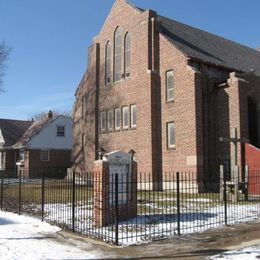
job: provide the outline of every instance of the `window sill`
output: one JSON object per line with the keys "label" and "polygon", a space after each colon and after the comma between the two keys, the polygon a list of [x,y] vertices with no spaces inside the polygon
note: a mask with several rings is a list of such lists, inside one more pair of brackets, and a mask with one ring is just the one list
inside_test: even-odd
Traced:
{"label": "window sill", "polygon": [[171,99],[173,100],[166,100],[166,104],[170,103],[174,103],[175,99]]}
{"label": "window sill", "polygon": [[176,150],[176,146],[170,146],[172,147],[167,147],[168,152],[169,151]]}

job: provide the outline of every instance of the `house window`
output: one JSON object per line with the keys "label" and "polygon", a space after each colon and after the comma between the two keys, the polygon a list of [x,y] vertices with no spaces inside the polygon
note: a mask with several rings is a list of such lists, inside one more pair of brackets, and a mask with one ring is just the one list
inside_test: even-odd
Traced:
{"label": "house window", "polygon": [[175,148],[175,124],[174,122],[170,122],[168,123],[167,124],[167,147],[170,148]]}
{"label": "house window", "polygon": [[65,135],[65,127],[63,126],[57,126],[57,136],[60,137],[64,137]]}
{"label": "house window", "polygon": [[131,128],[136,128],[137,126],[136,111],[136,105],[131,105]]}
{"label": "house window", "polygon": [[109,85],[111,82],[111,62],[112,64],[111,59],[111,46],[110,42],[107,42],[105,54],[105,81],[106,85]]}
{"label": "house window", "polygon": [[126,106],[122,108],[123,114],[123,129],[128,129],[129,119],[128,111],[128,107]]}
{"label": "house window", "polygon": [[166,100],[169,101],[173,101],[174,99],[174,82],[173,71],[168,71],[166,74]]}
{"label": "house window", "polygon": [[120,108],[116,108],[115,111],[115,130],[120,130],[121,128],[121,110]]}
{"label": "house window", "polygon": [[85,134],[82,134],[81,139],[81,150],[83,155],[85,155]]}
{"label": "house window", "polygon": [[113,129],[113,110],[109,110],[107,113],[107,129],[110,131],[114,130]]}
{"label": "house window", "polygon": [[101,132],[107,131],[106,130],[106,112],[104,111],[100,113],[100,126]]}
{"label": "house window", "polygon": [[85,119],[86,113],[86,98],[84,95],[82,98],[82,102],[81,106],[82,110],[81,113],[82,111],[82,118]]}
{"label": "house window", "polygon": [[41,161],[49,161],[49,151],[47,150],[41,150]]}
{"label": "house window", "polygon": [[5,152],[3,151],[1,152],[0,153],[0,169],[4,169],[5,167]]}
{"label": "house window", "polygon": [[125,36],[125,40],[124,53],[124,62],[125,60],[124,66],[124,70],[125,78],[129,78],[131,73],[130,64],[131,66],[131,38],[129,33],[127,32]]}
{"label": "house window", "polygon": [[25,150],[21,149],[19,151],[19,159],[20,161],[24,161],[24,151]]}
{"label": "house window", "polygon": [[121,80],[121,29],[118,27],[115,32],[114,39],[114,82]]}

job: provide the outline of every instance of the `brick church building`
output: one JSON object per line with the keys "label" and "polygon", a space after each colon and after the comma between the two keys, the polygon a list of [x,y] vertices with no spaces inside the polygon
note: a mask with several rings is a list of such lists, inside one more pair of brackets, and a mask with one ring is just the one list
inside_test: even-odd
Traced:
{"label": "brick church building", "polygon": [[[119,150],[127,152],[132,149],[136,152],[135,157],[138,163],[138,172],[150,172],[154,182],[163,180],[165,172],[190,171],[209,179],[217,178],[220,164],[232,164],[234,149],[234,143],[220,142],[220,137],[230,138],[237,131],[237,137],[245,139],[256,147],[260,147],[260,52],[253,49],[162,16],[151,10],[145,10],[135,7],[123,0],[116,0],[98,36],[94,38],[88,52],[88,67],[76,91],[76,99],[74,107],[74,170],[93,171],[93,163],[98,157],[98,148],[102,147],[108,152]],[[238,143],[238,166],[243,164],[243,146]]]}

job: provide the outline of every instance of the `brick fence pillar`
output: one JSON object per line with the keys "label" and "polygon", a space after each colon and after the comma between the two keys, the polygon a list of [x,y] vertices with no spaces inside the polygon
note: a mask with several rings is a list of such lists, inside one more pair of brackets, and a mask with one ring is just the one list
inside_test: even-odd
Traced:
{"label": "brick fence pillar", "polygon": [[[93,182],[94,192],[94,225],[97,227],[103,227],[114,223],[115,217],[115,204],[110,201],[110,198],[115,191],[109,189],[114,186],[110,183],[109,162],[107,161],[98,160],[94,162],[94,178]],[[127,192],[127,201],[123,203],[119,201],[118,210],[118,217],[119,221],[125,220],[137,216],[137,164],[134,160],[129,166],[131,167],[131,177],[127,185],[130,189],[122,192]],[[119,187],[125,184],[125,180],[121,183],[119,177]]]}

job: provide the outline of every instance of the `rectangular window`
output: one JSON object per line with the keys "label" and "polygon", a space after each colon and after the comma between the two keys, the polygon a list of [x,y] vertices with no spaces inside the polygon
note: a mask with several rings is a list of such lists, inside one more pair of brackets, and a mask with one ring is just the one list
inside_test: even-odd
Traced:
{"label": "rectangular window", "polygon": [[123,114],[123,129],[128,129],[129,123],[129,122],[128,107],[126,106],[122,108]]}
{"label": "rectangular window", "polygon": [[174,122],[170,122],[168,123],[167,124],[167,147],[170,148],[175,148],[175,124]]}
{"label": "rectangular window", "polygon": [[173,71],[168,71],[166,74],[166,100],[169,101],[173,101],[174,99],[174,82]]}
{"label": "rectangular window", "polygon": [[5,168],[5,152],[3,151],[1,152],[0,153],[0,170]]}
{"label": "rectangular window", "polygon": [[57,136],[60,137],[64,137],[65,135],[65,127],[63,126],[57,126]]}
{"label": "rectangular window", "polygon": [[24,161],[24,151],[25,150],[21,149],[19,151],[19,159],[20,161]]}
{"label": "rectangular window", "polygon": [[81,149],[83,156],[85,153],[85,134],[82,134],[81,140],[82,138],[81,143]]}
{"label": "rectangular window", "polygon": [[82,105],[81,103],[82,111],[82,118],[85,119],[86,113],[86,98],[84,95],[82,98]]}
{"label": "rectangular window", "polygon": [[101,132],[107,131],[106,130],[106,112],[104,111],[100,113],[100,128]]}
{"label": "rectangular window", "polygon": [[49,161],[49,151],[47,150],[41,150],[41,161]]}
{"label": "rectangular window", "polygon": [[116,108],[115,111],[115,130],[120,130],[121,128],[121,110],[120,108]]}
{"label": "rectangular window", "polygon": [[136,105],[131,105],[131,128],[136,128],[137,126],[136,110]]}
{"label": "rectangular window", "polygon": [[109,110],[107,113],[107,129],[110,131],[114,130],[113,129],[113,110]]}

